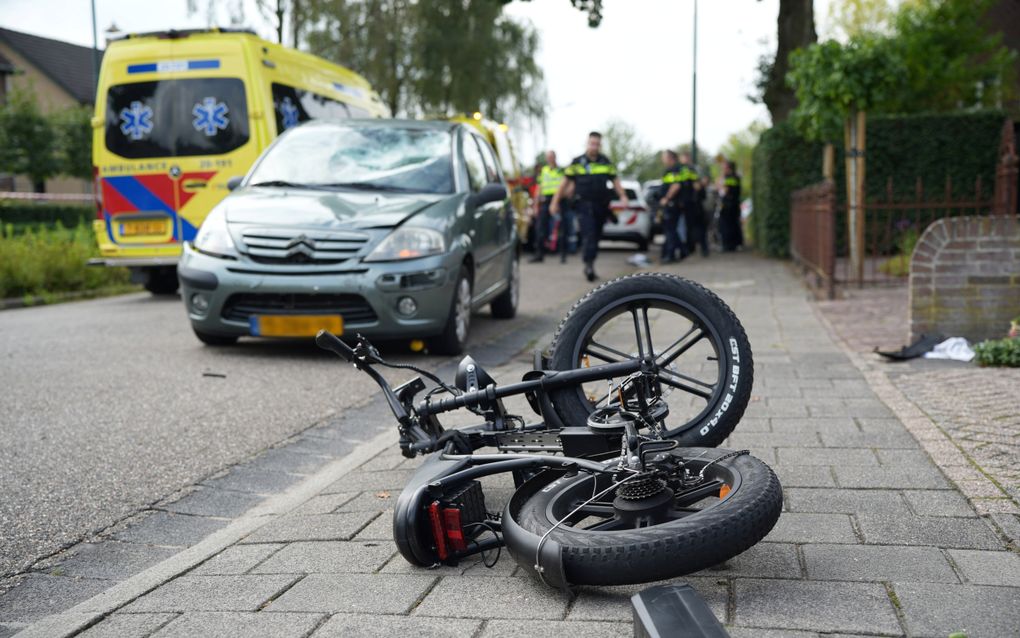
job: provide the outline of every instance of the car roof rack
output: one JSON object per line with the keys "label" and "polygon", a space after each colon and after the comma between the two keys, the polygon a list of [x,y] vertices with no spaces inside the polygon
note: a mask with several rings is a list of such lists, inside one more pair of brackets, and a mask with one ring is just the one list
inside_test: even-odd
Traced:
{"label": "car roof rack", "polygon": [[174,29],[136,33],[128,33],[110,38],[111,41],[151,37],[163,39],[178,39],[197,34],[220,33],[239,33],[244,34],[257,35],[253,29],[247,28],[215,27],[208,28]]}

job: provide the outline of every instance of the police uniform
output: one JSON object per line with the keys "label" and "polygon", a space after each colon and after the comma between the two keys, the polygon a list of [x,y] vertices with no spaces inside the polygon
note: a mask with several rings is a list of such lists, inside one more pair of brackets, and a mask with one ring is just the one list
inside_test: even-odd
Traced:
{"label": "police uniform", "polygon": [[693,215],[695,207],[695,190],[694,186],[698,179],[697,173],[688,165],[677,163],[665,171],[662,181],[663,198],[673,184],[678,184],[679,188],[676,193],[667,203],[663,211],[663,230],[665,237],[662,252],[662,259],[667,262],[675,260],[678,252],[682,258],[687,256],[687,215]]}
{"label": "police uniform", "polygon": [[722,201],[719,220],[719,232],[723,250],[732,251],[743,244],[743,237],[741,225],[741,214],[740,210],[741,192],[740,177],[734,174],[724,177],[725,192]]}
{"label": "police uniform", "polygon": [[[564,178],[564,172],[562,168],[545,165],[541,169],[538,180],[540,199],[539,215],[536,222],[535,237],[535,256],[534,261],[542,261],[551,229],[551,216],[549,208],[553,197],[558,190]],[[559,242],[563,242],[564,238],[560,237]],[[561,224],[560,235],[563,231]]]}
{"label": "police uniform", "polygon": [[610,205],[614,192],[609,183],[616,178],[616,167],[605,155],[600,154],[593,160],[583,153],[571,161],[564,171],[564,177],[574,183],[575,195],[575,212],[578,218],[583,246],[583,260],[589,273],[598,253],[598,243],[601,237],[602,229],[610,214]]}

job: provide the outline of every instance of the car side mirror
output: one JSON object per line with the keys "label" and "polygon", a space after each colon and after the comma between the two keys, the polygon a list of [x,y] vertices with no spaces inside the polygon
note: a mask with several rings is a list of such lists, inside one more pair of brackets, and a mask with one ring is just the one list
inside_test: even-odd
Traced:
{"label": "car side mirror", "polygon": [[505,200],[508,196],[506,187],[501,183],[492,182],[487,184],[478,192],[470,196],[472,203],[476,206],[478,206],[497,201]]}
{"label": "car side mirror", "polygon": [[228,190],[232,191],[239,187],[243,180],[243,176],[235,176],[230,178],[227,182],[227,186]]}

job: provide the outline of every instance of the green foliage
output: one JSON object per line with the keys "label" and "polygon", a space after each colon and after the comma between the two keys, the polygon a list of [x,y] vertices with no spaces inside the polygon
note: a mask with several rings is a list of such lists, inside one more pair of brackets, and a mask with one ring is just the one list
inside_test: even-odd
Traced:
{"label": "green foliage", "polygon": [[38,190],[46,179],[55,175],[61,170],[57,152],[57,142],[55,130],[50,119],[42,113],[31,90],[17,89],[8,94],[6,103],[0,106],[0,171],[29,177]]}
{"label": "green foliage", "polygon": [[911,257],[918,240],[918,232],[912,226],[901,232],[896,242],[897,250],[897,254],[890,258],[880,263],[878,266],[879,271],[894,277],[905,277],[909,275],[909,269]]}
{"label": "green foliage", "polygon": [[834,36],[840,38],[849,38],[870,33],[884,33],[889,31],[895,13],[893,4],[888,0],[838,0],[829,5],[828,24]]}
{"label": "green foliage", "polygon": [[767,125],[760,120],[756,120],[742,130],[730,135],[719,151],[726,159],[736,163],[738,172],[742,178],[742,196],[747,197],[753,197],[753,153],[762,133],[767,129]]}
{"label": "green foliage", "polygon": [[1020,338],[1005,338],[997,340],[987,340],[975,345],[975,362],[982,366],[1020,367]]}
{"label": "green foliage", "polygon": [[603,135],[603,143],[607,154],[616,165],[621,176],[630,177],[637,177],[642,168],[646,164],[650,164],[649,159],[657,160],[655,153],[641,136],[633,125],[619,118],[613,118],[606,123],[601,131]]}
{"label": "green foliage", "polygon": [[762,133],[760,140],[753,153],[753,233],[757,250],[774,257],[785,257],[789,255],[790,196],[792,191],[822,180],[822,144],[808,141],[798,134],[790,123],[786,121]]}
{"label": "green foliage", "polygon": [[320,4],[320,18],[306,36],[311,52],[355,69],[369,80],[395,115],[447,114],[480,110],[488,117],[500,121],[511,119],[541,119],[547,101],[541,72],[534,60],[539,45],[537,32],[529,25],[503,15],[503,4],[489,0],[438,0],[426,3],[409,0],[323,0]]}
{"label": "green foliage", "polygon": [[[866,201],[887,201],[887,181],[892,180],[892,200],[902,202],[915,201],[917,181],[920,177],[924,200],[944,200],[947,177],[952,183],[951,196],[955,199],[974,199],[975,179],[981,177],[980,199],[989,199],[993,191],[999,141],[1005,114],[999,110],[962,113],[878,116],[868,120]],[[806,140],[787,122],[763,133],[753,156],[753,220],[758,249],[770,256],[788,256],[790,197],[793,191],[821,180],[823,144]],[[885,212],[881,219],[875,211],[868,212],[869,224],[894,226],[899,223],[917,223],[929,215],[929,210]],[[838,201],[845,200],[843,145],[835,144],[835,180]],[[845,225],[837,224],[837,243],[842,246]]]}
{"label": "green foliage", "polygon": [[0,299],[28,296],[44,296],[64,292],[85,292],[126,285],[129,279],[128,270],[119,268],[88,267],[85,262],[98,254],[95,238],[89,225],[82,224],[69,229],[58,223],[55,227],[31,229],[17,234],[10,223],[0,229]]}
{"label": "green foliage", "polygon": [[12,226],[16,232],[26,228],[52,227],[59,224],[66,228],[73,228],[88,223],[96,215],[93,206],[73,204],[43,203],[25,202],[14,200],[0,200],[0,227]]}
{"label": "green foliage", "polygon": [[1017,55],[1002,45],[1002,33],[994,33],[982,24],[982,19],[992,0],[919,0],[902,4],[892,20],[892,31],[888,36],[867,30],[854,35],[845,43],[828,40],[791,54],[791,69],[786,79],[795,90],[799,104],[791,118],[801,133],[811,139],[834,141],[841,139],[843,122],[852,111],[863,110],[870,114],[889,113],[897,114],[952,111],[962,108],[991,107],[1010,97],[1016,91],[1012,68]]}
{"label": "green foliage", "polygon": [[91,109],[87,107],[79,107],[75,106],[54,113],[51,119],[55,129],[57,153],[60,174],[87,180],[92,178],[92,142]]}

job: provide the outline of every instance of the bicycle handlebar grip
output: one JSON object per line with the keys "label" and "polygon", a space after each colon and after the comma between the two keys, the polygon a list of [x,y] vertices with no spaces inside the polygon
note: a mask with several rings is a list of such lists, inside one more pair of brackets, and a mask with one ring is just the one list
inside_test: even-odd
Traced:
{"label": "bicycle handlebar grip", "polygon": [[335,335],[327,330],[323,329],[317,333],[315,340],[316,344],[321,348],[325,350],[331,351],[350,363],[354,360],[354,352],[348,345],[343,342]]}

